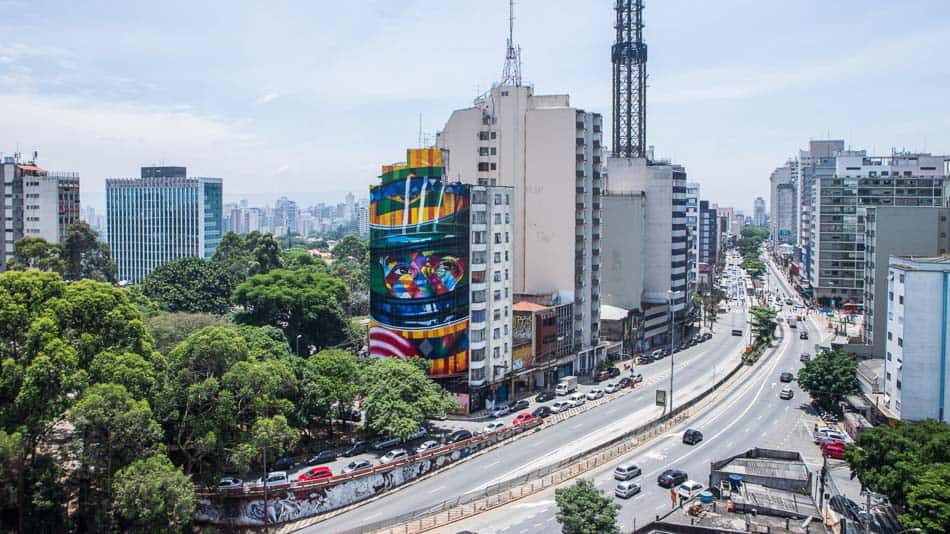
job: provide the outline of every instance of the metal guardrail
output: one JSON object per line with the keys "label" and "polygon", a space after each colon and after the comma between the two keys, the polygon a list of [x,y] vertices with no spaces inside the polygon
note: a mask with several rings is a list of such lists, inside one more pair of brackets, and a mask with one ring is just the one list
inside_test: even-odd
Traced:
{"label": "metal guardrail", "polygon": [[537,469],[523,475],[487,487],[482,490],[470,492],[428,507],[421,508],[341,532],[341,534],[364,534],[446,511],[485,498],[500,494],[561,470],[585,457],[599,452],[638,435],[647,433],[692,408],[706,397],[716,391],[746,365],[741,360],[733,369],[714,384],[692,399],[684,403],[674,410],[619,436],[562,460]]}

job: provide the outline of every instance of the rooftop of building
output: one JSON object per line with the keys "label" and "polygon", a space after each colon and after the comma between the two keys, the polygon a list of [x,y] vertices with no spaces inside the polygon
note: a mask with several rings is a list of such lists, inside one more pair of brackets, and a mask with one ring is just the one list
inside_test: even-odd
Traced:
{"label": "rooftop of building", "polygon": [[950,254],[946,254],[935,256],[891,256],[889,263],[890,267],[905,270],[931,270],[935,269],[943,271],[950,270]]}
{"label": "rooftop of building", "polygon": [[762,456],[754,457],[734,457],[716,469],[743,476],[755,476],[793,480],[808,481],[809,475],[807,467],[800,458],[794,460]]}
{"label": "rooftop of building", "polygon": [[624,320],[629,314],[629,310],[621,307],[604,304],[601,304],[600,309],[600,320]]}
{"label": "rooftop of building", "polygon": [[515,311],[531,312],[543,310],[550,307],[525,300],[520,301],[516,302],[512,305],[512,310]]}

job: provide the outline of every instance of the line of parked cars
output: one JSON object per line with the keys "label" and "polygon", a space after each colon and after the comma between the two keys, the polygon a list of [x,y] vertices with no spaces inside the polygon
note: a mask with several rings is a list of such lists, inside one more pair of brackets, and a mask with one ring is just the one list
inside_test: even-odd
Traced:
{"label": "line of parked cars", "polygon": [[[661,359],[671,354],[669,347],[659,348],[648,354],[642,354],[636,357],[635,362],[639,365],[648,364]],[[679,343],[675,348],[673,353],[682,351],[699,343],[707,341],[712,338],[712,334],[707,332],[702,334],[696,334],[690,338]]]}

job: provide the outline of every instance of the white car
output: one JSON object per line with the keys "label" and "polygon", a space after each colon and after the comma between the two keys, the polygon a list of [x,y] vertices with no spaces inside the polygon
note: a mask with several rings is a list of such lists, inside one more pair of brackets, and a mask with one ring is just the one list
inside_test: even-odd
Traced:
{"label": "white car", "polygon": [[560,413],[565,411],[569,409],[573,406],[571,402],[566,400],[561,400],[553,403],[550,408],[553,413]]}
{"label": "white car", "polygon": [[578,407],[584,404],[586,400],[586,394],[577,392],[573,394],[568,397],[568,401],[572,407]]}
{"label": "white car", "polygon": [[438,441],[434,440],[428,440],[420,444],[416,449],[416,453],[419,454],[438,448],[440,445]]}
{"label": "white car", "polygon": [[589,400],[595,400],[604,397],[604,390],[596,388],[589,390],[586,394],[586,398]]}
{"label": "white car", "polygon": [[693,480],[688,480],[677,488],[677,494],[681,500],[688,500],[699,494],[703,489],[703,485],[700,483]]}
{"label": "white car", "polygon": [[408,452],[404,449],[393,449],[388,452],[378,460],[381,465],[393,462],[397,460],[402,459],[408,457]]}
{"label": "white car", "polygon": [[231,476],[226,476],[221,478],[218,485],[218,489],[234,489],[243,487],[243,481],[239,478]]}
{"label": "white car", "polygon": [[505,423],[499,421],[490,423],[484,427],[484,433],[490,433],[505,427]]}
{"label": "white car", "polygon": [[342,473],[345,474],[351,473],[359,470],[368,468],[372,466],[369,460],[362,459],[360,460],[356,460],[351,462],[342,469]]}
{"label": "white car", "polygon": [[615,383],[609,383],[605,385],[604,391],[609,394],[614,393],[620,390],[621,389],[619,385]]}
{"label": "white car", "polygon": [[502,417],[510,413],[510,408],[508,404],[500,404],[491,411],[492,417]]}
{"label": "white car", "polygon": [[[269,487],[273,486],[289,484],[290,482],[286,471],[275,471],[267,474],[266,481],[266,485]],[[263,478],[259,478],[256,482],[257,485],[264,485],[265,482]]]}

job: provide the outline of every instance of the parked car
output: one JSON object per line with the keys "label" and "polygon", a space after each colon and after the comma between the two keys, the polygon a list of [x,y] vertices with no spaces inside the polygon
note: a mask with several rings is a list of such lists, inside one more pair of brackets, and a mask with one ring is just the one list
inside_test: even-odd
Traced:
{"label": "parked car", "polygon": [[346,465],[342,470],[342,474],[347,474],[364,469],[372,467],[371,461],[364,459],[353,461]]}
{"label": "parked car", "polygon": [[794,375],[790,372],[782,372],[780,376],[780,381],[783,382],[792,382],[794,378]]}
{"label": "parked car", "polygon": [[490,423],[485,426],[483,432],[488,433],[493,432],[502,428],[506,426],[504,422],[498,421]]}
{"label": "parked car", "polygon": [[616,383],[611,382],[605,385],[604,390],[605,393],[610,394],[614,393],[620,390],[622,388]]}
{"label": "parked car", "polygon": [[578,407],[584,404],[586,400],[586,394],[578,392],[571,394],[568,398],[568,402],[570,402],[572,407]]}
{"label": "parked car", "polygon": [[835,459],[844,459],[844,454],[846,446],[840,443],[831,443],[824,446],[820,449],[823,456],[828,457]]}
{"label": "parked car", "polygon": [[685,431],[682,440],[684,444],[693,445],[703,440],[703,434],[699,430],[693,429],[689,429]]}
{"label": "parked car", "polygon": [[634,382],[632,378],[630,377],[622,377],[618,382],[617,384],[621,389],[629,387]]}
{"label": "parked car", "polygon": [[221,478],[217,487],[219,489],[235,489],[243,487],[243,480],[239,478],[231,476],[226,476]]}
{"label": "parked car", "polygon": [[382,465],[390,463],[398,460],[408,458],[408,452],[404,449],[393,449],[388,452],[379,459],[379,463]]}
{"label": "parked car", "polygon": [[789,400],[794,397],[794,393],[791,387],[784,387],[779,394],[779,398],[783,400]]}
{"label": "parked car", "polygon": [[688,477],[687,473],[681,470],[671,469],[666,470],[658,476],[657,481],[658,485],[665,488],[671,488],[686,481]]}
{"label": "parked car", "polygon": [[731,332],[732,335],[735,336],[739,337],[743,336],[743,332],[742,329],[732,329]]}
{"label": "parked car", "polygon": [[536,417],[541,418],[545,418],[553,413],[550,407],[546,406],[539,406],[531,413]]}
{"label": "parked car", "polygon": [[826,427],[825,427],[818,430],[815,437],[815,443],[820,445],[822,438],[836,440],[843,442],[847,441],[846,440],[846,435],[842,433]]}
{"label": "parked car", "polygon": [[615,378],[619,376],[620,374],[620,369],[616,367],[611,367],[607,368],[610,378]]}
{"label": "parked car", "polygon": [[[290,482],[286,471],[274,471],[267,474],[266,479],[266,485],[269,487],[289,484]],[[264,485],[265,483],[264,477],[255,480],[255,485]]]}
{"label": "parked car", "polygon": [[703,341],[706,341],[712,338],[713,337],[711,333],[707,332],[707,333],[702,334],[702,337]]}
{"label": "parked car", "polygon": [[641,383],[643,380],[643,375],[639,373],[632,373],[630,379],[635,383]]}
{"label": "parked car", "polygon": [[337,459],[337,454],[331,451],[327,450],[323,450],[309,457],[306,462],[307,465],[310,466],[331,462]]}
{"label": "parked car", "polygon": [[688,500],[696,496],[702,491],[703,487],[701,483],[692,480],[688,480],[681,484],[677,489],[677,493],[680,499],[684,500]]}
{"label": "parked car", "polygon": [[390,436],[385,436],[376,442],[372,444],[372,449],[377,451],[385,449],[399,445],[402,441],[401,439],[396,437]]}
{"label": "parked car", "polygon": [[429,434],[425,427],[420,427],[417,431],[411,434],[404,439],[406,442],[425,437]]}
{"label": "parked car", "polygon": [[512,424],[515,425],[520,425],[529,424],[534,422],[536,418],[532,413],[524,412],[519,414],[513,419]]}
{"label": "parked car", "polygon": [[614,471],[614,478],[617,480],[628,480],[636,477],[642,474],[640,467],[633,463],[629,462],[624,462],[617,466]]}
{"label": "parked car", "polygon": [[420,454],[437,448],[441,446],[438,441],[434,440],[426,440],[415,449],[416,454]]}
{"label": "parked car", "polygon": [[800,359],[801,362],[806,362],[810,361],[811,357],[810,353],[806,352],[801,354]]}
{"label": "parked car", "polygon": [[506,404],[500,404],[493,409],[490,413],[492,417],[502,417],[510,413],[510,407]]}
{"label": "parked car", "polygon": [[529,407],[530,403],[527,399],[522,399],[517,401],[510,404],[509,407],[510,412],[514,412],[526,409]]}
{"label": "parked car", "polygon": [[635,495],[641,491],[641,487],[637,483],[627,480],[618,483],[615,488],[615,496],[626,499]]}
{"label": "parked car", "polygon": [[569,409],[573,407],[573,403],[566,400],[561,400],[563,401],[558,401],[554,403],[551,407],[551,411],[554,413],[560,413]]}
{"label": "parked car", "polygon": [[638,365],[643,365],[655,362],[655,359],[652,355],[648,355],[644,354],[636,357],[634,362]]}
{"label": "parked car", "polygon": [[610,377],[609,371],[606,368],[601,370],[597,371],[594,377],[594,382],[601,382],[609,379]]}
{"label": "parked car", "polygon": [[463,429],[459,429],[452,432],[442,440],[444,444],[451,444],[459,442],[473,437],[472,432],[468,430]]}
{"label": "parked car", "polygon": [[802,329],[799,334],[799,338],[803,340],[805,340],[809,339],[808,331],[803,329]]}
{"label": "parked car", "polygon": [[539,403],[548,401],[553,400],[555,396],[554,392],[550,391],[540,391],[535,397],[535,401]]}
{"label": "parked car", "polygon": [[666,354],[666,350],[664,349],[655,349],[651,355],[654,360],[658,360],[663,358]]}
{"label": "parked car", "polygon": [[594,388],[587,391],[586,396],[586,400],[595,400],[604,397],[604,391],[599,388]]}
{"label": "parked car", "polygon": [[303,482],[308,481],[312,481],[324,479],[332,477],[332,470],[327,466],[317,466],[309,469],[299,475],[298,480]]}
{"label": "parked car", "polygon": [[349,457],[366,452],[369,448],[369,444],[365,441],[354,441],[347,449],[342,452],[342,456]]}
{"label": "parked car", "polygon": [[292,469],[296,464],[290,454],[284,454],[271,463],[270,468],[275,471],[283,471]]}
{"label": "parked car", "polygon": [[433,414],[429,414],[428,419],[433,419],[443,421],[447,419],[447,414],[445,413],[437,413]]}

